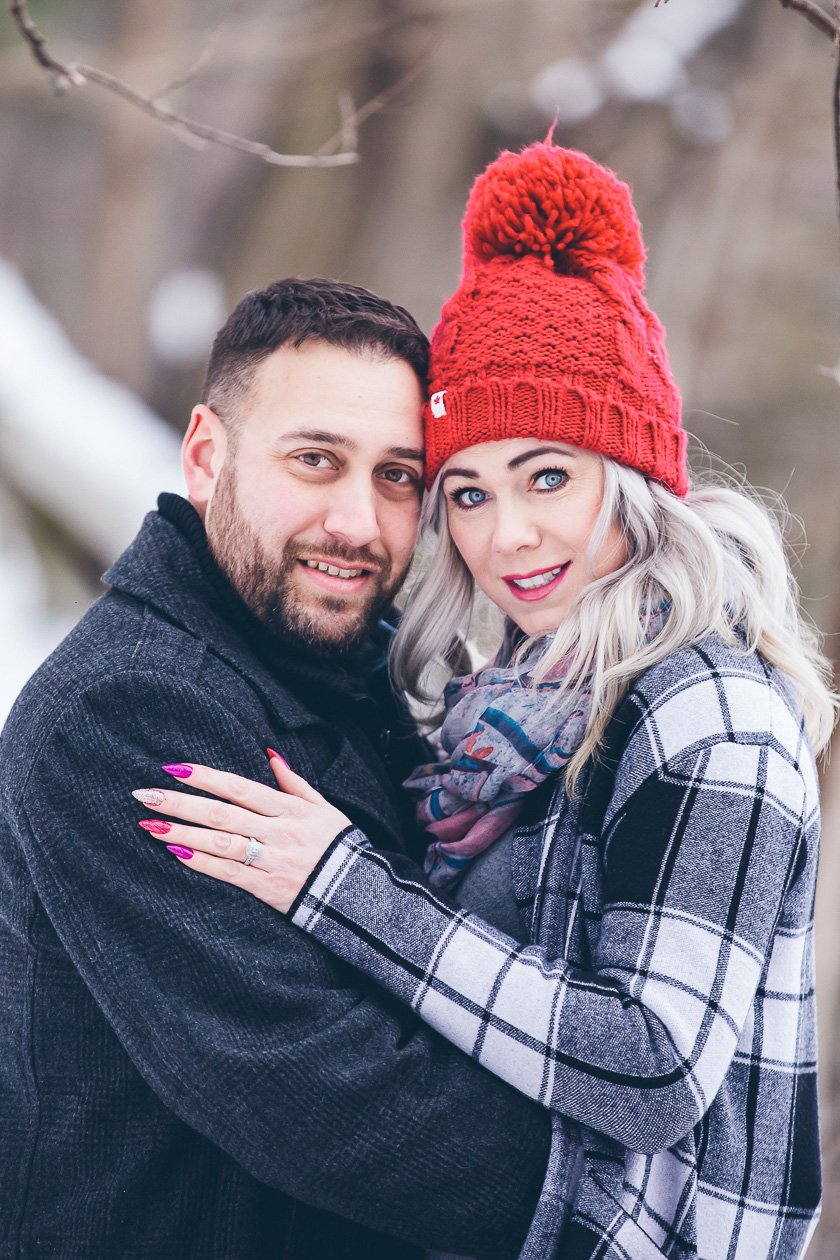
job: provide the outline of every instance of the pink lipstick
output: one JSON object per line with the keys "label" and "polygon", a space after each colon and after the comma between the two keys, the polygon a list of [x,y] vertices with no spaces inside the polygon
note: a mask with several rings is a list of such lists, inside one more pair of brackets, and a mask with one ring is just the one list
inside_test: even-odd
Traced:
{"label": "pink lipstick", "polygon": [[557,588],[562,581],[570,563],[561,564],[519,575],[505,575],[503,579],[512,593],[519,600],[528,602],[539,600],[546,597]]}

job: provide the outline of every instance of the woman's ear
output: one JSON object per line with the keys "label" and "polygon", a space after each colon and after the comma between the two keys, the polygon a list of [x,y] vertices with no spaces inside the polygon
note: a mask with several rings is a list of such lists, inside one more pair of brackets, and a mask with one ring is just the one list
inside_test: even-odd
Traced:
{"label": "woman's ear", "polygon": [[182,444],[182,465],[190,501],[203,519],[214,490],[228,451],[228,436],[225,427],[217,414],[203,404],[193,409],[189,425]]}

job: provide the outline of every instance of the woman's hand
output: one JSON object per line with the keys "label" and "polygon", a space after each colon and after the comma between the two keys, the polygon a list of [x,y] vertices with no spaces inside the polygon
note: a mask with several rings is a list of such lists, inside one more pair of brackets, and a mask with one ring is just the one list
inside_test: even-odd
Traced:
{"label": "woman's hand", "polygon": [[162,767],[168,773],[222,799],[212,800],[172,791],[141,789],[132,794],[145,805],[180,822],[143,819],[139,825],[163,841],[181,862],[207,875],[242,888],[285,914],[291,907],[313,869],[338,834],[351,822],[276,755],[270,755],[270,763],[280,789],[276,790],[244,778],[196,764],[186,763]]}

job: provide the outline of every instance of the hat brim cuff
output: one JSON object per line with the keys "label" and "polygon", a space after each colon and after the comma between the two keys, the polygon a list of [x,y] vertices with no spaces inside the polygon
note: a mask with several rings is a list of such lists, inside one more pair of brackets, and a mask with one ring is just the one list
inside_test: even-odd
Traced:
{"label": "hat brim cuff", "polygon": [[426,478],[428,487],[451,454],[482,443],[519,438],[551,439],[600,453],[661,482],[678,497],[684,497],[689,489],[686,454],[688,437],[680,422],[679,408],[670,416],[647,415],[625,398],[611,397],[588,390],[585,384],[542,379],[515,381],[489,378],[434,393],[437,410],[445,406],[445,413],[437,416],[428,402],[423,410],[426,433]]}

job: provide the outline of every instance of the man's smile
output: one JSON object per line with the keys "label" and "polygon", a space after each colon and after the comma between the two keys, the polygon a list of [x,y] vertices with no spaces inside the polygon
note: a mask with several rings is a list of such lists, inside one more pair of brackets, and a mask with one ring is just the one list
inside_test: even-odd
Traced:
{"label": "man's smile", "polygon": [[372,569],[361,567],[346,567],[335,559],[303,558],[298,561],[300,568],[304,570],[307,579],[322,589],[331,593],[352,594],[362,591],[374,575]]}

